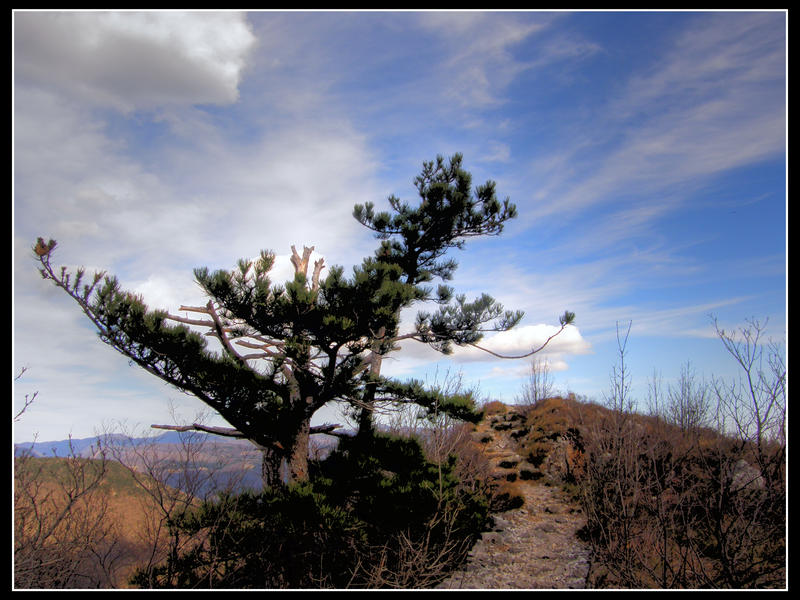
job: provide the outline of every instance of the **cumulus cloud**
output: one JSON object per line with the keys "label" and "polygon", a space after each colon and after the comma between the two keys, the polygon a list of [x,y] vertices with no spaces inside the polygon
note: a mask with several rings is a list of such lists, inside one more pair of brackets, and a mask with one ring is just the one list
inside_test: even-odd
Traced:
{"label": "cumulus cloud", "polygon": [[[520,356],[542,346],[548,338],[558,333],[559,327],[545,324],[538,324],[515,328],[511,330],[498,333],[478,343],[481,347],[503,356]],[[590,345],[582,336],[577,327],[569,325],[562,332],[555,336],[538,355],[542,355],[587,354],[590,350]],[[493,359],[491,355],[475,347],[457,348],[454,353],[455,359],[460,362],[467,362],[487,360]]]}
{"label": "cumulus cloud", "polygon": [[95,104],[127,111],[169,104],[228,104],[238,99],[238,87],[248,54],[255,45],[255,38],[243,15],[236,13],[189,13],[157,12],[20,12],[15,14],[15,76],[17,80],[55,86],[72,95]]}

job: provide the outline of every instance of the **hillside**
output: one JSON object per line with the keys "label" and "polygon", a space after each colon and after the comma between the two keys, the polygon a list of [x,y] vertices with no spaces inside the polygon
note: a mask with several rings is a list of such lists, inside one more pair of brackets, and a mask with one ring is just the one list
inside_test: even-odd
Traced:
{"label": "hillside", "polygon": [[[484,421],[474,428],[473,438],[492,463],[492,475],[509,511],[502,514],[499,529],[486,533],[474,550],[462,581],[449,587],[463,587],[465,581],[476,587],[709,588],[780,588],[786,584],[785,446],[776,442],[755,444],[702,427],[684,428],[655,417],[618,411],[572,398],[550,398],[524,408],[494,402],[486,405]],[[508,550],[501,558],[496,555],[499,548]]]}
{"label": "hillside", "polygon": [[[215,489],[226,488],[241,489],[259,489],[262,485],[260,471],[260,454],[250,441],[222,437],[200,432],[179,432],[171,431],[156,436],[144,437],[130,437],[120,434],[114,434],[72,439],[14,444],[15,456],[26,455],[42,458],[77,456],[87,458],[97,457],[98,448],[105,448],[107,457],[112,460],[119,461],[145,472],[154,468],[164,475],[166,482],[185,491],[188,485],[194,485],[193,493],[202,496]],[[324,434],[314,436],[311,449],[315,456],[324,457],[336,444],[337,438]],[[190,465],[188,471],[194,475],[187,477],[186,465]]]}
{"label": "hillside", "polygon": [[[449,589],[592,588],[779,588],[785,585],[785,457],[781,446],[767,444],[760,448],[705,429],[686,430],[654,417],[616,413],[600,405],[569,398],[550,398],[528,407],[508,406],[495,401],[485,405],[483,421],[467,428],[469,452],[480,459],[482,477],[490,483],[493,519],[469,553],[467,560],[436,587]],[[155,443],[121,446],[123,461],[138,468],[140,483],[120,464],[111,460],[96,494],[107,502],[106,521],[117,524],[118,547],[126,552],[116,565],[119,582],[145,559],[155,537],[164,536],[162,511],[141,486],[143,472],[158,473],[168,482],[203,494],[215,485],[259,488],[258,452],[247,442],[203,438],[198,446],[176,443],[172,433]],[[44,481],[53,482],[66,459],[28,457],[27,469],[41,469]],[[148,489],[166,491],[172,502],[182,501],[182,492],[152,483]],[[57,486],[47,482],[42,491],[55,490]]]}
{"label": "hillside", "polygon": [[[20,587],[38,587],[44,583],[46,587],[122,587],[136,565],[141,564],[153,550],[153,525],[161,520],[157,501],[140,483],[156,488],[147,476],[141,475],[138,482],[120,462],[88,459],[47,458],[27,456],[15,458],[15,531],[14,536],[15,558],[15,586]],[[49,563],[53,564],[52,570],[44,567]]]}

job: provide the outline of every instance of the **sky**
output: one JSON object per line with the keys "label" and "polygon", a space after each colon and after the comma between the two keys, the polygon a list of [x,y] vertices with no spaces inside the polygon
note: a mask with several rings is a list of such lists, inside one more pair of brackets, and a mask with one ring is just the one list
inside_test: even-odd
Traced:
{"label": "sky", "polygon": [[[490,179],[519,212],[499,237],[472,240],[451,255],[460,264],[450,285],[471,299],[485,292],[526,316],[515,330],[486,338],[485,346],[509,354],[529,351],[558,329],[558,317],[569,309],[577,319],[541,352],[557,390],[602,402],[619,359],[617,331],[630,329],[625,356],[633,397],[643,401],[654,372],[669,385],[688,363],[700,378],[736,377],[736,364],[716,336],[712,318],[729,331],[756,319],[766,324],[765,335],[782,342],[787,326],[787,15],[785,11],[680,12],[540,11],[53,12],[17,11],[13,13],[13,304],[12,389],[15,415],[35,393],[35,400],[13,425],[15,442],[81,438],[121,426],[146,432],[152,423],[223,422],[195,399],[154,378],[102,343],[76,303],[39,275],[31,249],[38,236],[58,241],[53,264],[110,272],[151,306],[177,312],[180,305],[206,304],[191,274],[194,267],[233,268],[237,260],[270,248],[279,256],[272,280],[289,279],[291,247],[312,246],[326,264],[352,268],[379,244],[352,216],[353,204],[371,202],[384,209],[391,194],[415,202],[414,178],[427,160],[460,152],[476,186]],[[530,368],[530,360],[502,360],[471,348],[446,357],[412,341],[384,361],[383,374],[438,383],[458,376],[484,400],[516,401]],[[324,407],[313,423],[339,422],[335,409]],[[415,308],[403,314],[404,328],[412,325]]]}

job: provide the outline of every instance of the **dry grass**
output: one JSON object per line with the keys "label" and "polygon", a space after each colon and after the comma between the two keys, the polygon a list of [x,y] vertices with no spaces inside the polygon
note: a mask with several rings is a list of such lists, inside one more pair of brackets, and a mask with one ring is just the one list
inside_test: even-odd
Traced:
{"label": "dry grass", "polygon": [[508,411],[510,407],[498,400],[494,400],[484,404],[482,408],[484,413],[484,418],[487,416],[504,413]]}

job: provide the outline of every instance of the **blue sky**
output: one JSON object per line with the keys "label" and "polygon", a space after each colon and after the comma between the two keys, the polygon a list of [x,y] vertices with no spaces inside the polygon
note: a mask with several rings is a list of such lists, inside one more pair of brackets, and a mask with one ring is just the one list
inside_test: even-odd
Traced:
{"label": "blue sky", "polygon": [[[541,354],[550,362],[555,388],[601,400],[617,357],[616,324],[633,323],[627,350],[635,397],[644,398],[654,368],[669,382],[688,360],[702,377],[735,375],[735,365],[716,338],[710,314],[729,330],[752,318],[768,321],[767,334],[778,341],[786,335],[786,139],[786,12],[445,12],[38,12],[16,11],[14,15],[13,375],[28,369],[12,386],[16,413],[26,396],[38,392],[35,402],[15,425],[15,441],[84,437],[122,421],[129,427],[193,420],[204,405],[148,375],[100,342],[75,303],[39,277],[29,250],[38,235],[59,241],[54,263],[114,272],[125,288],[141,293],[151,306],[177,311],[179,305],[205,302],[192,280],[193,267],[232,268],[237,260],[270,248],[280,256],[274,279],[288,278],[290,246],[312,245],[328,264],[353,265],[372,252],[377,242],[351,216],[353,204],[373,201],[381,208],[390,194],[414,200],[413,180],[424,160],[461,151],[476,184],[493,179],[501,197],[510,197],[520,213],[499,238],[472,240],[457,254],[456,290],[472,296],[485,292],[527,315],[516,331],[487,340],[485,345],[511,353],[531,349],[554,330],[564,309],[577,313],[577,321]],[[451,369],[488,397],[512,402],[522,386],[528,362],[499,360],[471,350],[444,357],[410,343],[383,365],[385,374],[432,379]],[[337,420],[325,409],[316,422]]]}

